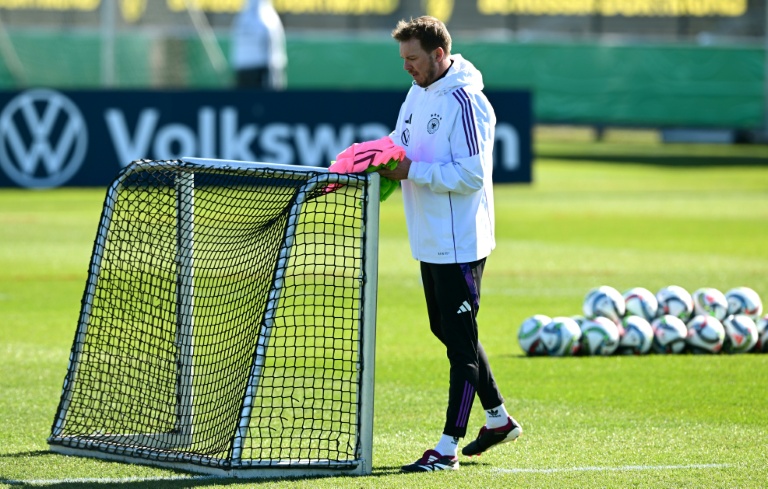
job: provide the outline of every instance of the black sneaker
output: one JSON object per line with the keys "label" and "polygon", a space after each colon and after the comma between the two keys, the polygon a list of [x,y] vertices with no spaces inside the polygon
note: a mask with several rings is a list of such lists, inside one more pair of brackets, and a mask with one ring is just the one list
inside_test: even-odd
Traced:
{"label": "black sneaker", "polygon": [[518,438],[522,432],[521,426],[510,416],[506,425],[502,427],[490,429],[484,425],[480,430],[476,439],[471,442],[462,449],[462,455],[469,456],[480,455],[494,446],[512,441]]}
{"label": "black sneaker", "polygon": [[400,469],[404,472],[428,472],[444,470],[459,470],[459,465],[458,458],[453,456],[444,456],[434,450],[426,450],[423,455],[422,458],[411,464],[404,466]]}

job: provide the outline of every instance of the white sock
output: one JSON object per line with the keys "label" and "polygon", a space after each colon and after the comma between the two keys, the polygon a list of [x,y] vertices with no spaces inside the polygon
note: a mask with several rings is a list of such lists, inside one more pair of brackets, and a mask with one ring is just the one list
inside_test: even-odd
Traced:
{"label": "white sock", "polygon": [[485,411],[486,417],[486,425],[489,429],[502,427],[507,424],[509,415],[503,403],[499,406]]}
{"label": "white sock", "polygon": [[439,453],[444,456],[457,456],[458,450],[458,446],[459,438],[444,434],[443,434],[435,449]]}

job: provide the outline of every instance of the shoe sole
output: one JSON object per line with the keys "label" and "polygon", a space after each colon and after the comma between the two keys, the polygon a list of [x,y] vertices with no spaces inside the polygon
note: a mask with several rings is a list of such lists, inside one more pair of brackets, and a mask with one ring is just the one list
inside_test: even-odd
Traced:
{"label": "shoe sole", "polygon": [[401,467],[401,473],[424,473],[444,471],[454,471],[459,470],[459,463],[457,462],[454,466],[444,465],[440,468],[436,468],[433,464],[431,469],[426,465],[420,465],[416,467],[410,468],[406,468],[412,466],[405,466]]}
{"label": "shoe sole", "polygon": [[457,467],[452,467],[450,468],[444,468],[434,469],[436,468],[431,469],[427,468],[414,470],[405,469],[401,469],[402,474],[403,473],[428,473],[432,472],[451,471],[456,471],[460,469]]}

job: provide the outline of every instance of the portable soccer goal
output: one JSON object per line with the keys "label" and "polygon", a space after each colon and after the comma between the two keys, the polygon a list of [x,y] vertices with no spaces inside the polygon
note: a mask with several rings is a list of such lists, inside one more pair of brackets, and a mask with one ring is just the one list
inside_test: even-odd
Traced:
{"label": "portable soccer goal", "polygon": [[53,452],[141,463],[231,477],[260,477],[371,473],[373,425],[373,388],[377,278],[379,181],[378,174],[336,174],[322,168],[191,158],[172,161],[136,161],[123,170],[108,189],[95,243],[62,393],[48,442]]}

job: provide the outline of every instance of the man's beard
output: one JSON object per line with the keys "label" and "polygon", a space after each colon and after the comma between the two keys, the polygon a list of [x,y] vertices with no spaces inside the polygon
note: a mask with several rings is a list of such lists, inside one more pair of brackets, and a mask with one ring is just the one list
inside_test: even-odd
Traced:
{"label": "man's beard", "polygon": [[437,73],[436,64],[431,64],[428,71],[427,70],[426,76],[423,83],[417,83],[420,87],[425,88],[433,83],[437,77]]}

